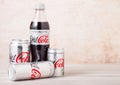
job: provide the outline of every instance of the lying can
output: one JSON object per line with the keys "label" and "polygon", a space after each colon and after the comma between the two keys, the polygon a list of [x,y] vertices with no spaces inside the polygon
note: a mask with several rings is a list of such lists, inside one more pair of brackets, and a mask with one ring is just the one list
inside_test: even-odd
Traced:
{"label": "lying can", "polygon": [[11,80],[15,80],[13,81],[17,80],[21,80],[32,79],[36,79],[40,78],[49,77],[53,76],[54,72],[54,66],[52,62],[48,61],[44,61],[42,62],[28,63],[15,64],[11,64],[9,68],[9,73],[8,73],[10,81]]}
{"label": "lying can", "polygon": [[10,60],[9,58],[10,62],[11,63],[18,63],[29,62],[30,60],[30,51],[29,44],[28,40],[17,40],[15,39],[11,41],[9,48],[9,54]]}
{"label": "lying can", "polygon": [[54,76],[57,76],[55,77],[59,76],[63,76],[64,74],[64,49],[60,49],[50,48],[48,50],[48,60],[54,63],[55,71]]}

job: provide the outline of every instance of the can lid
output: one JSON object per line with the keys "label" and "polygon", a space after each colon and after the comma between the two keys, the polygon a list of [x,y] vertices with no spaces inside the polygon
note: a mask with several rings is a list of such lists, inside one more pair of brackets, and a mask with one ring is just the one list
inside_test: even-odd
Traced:
{"label": "can lid", "polygon": [[51,53],[55,53],[56,49],[54,48],[48,48],[48,52]]}
{"label": "can lid", "polygon": [[15,80],[15,74],[16,76],[15,68],[13,64],[11,64],[9,68],[8,75],[10,80]]}
{"label": "can lid", "polygon": [[29,41],[27,40],[16,39],[12,39],[12,42],[10,43],[20,44],[25,43],[29,43]]}
{"label": "can lid", "polygon": [[43,3],[37,3],[35,7],[36,10],[44,10],[45,8],[45,4]]}
{"label": "can lid", "polygon": [[60,49],[56,49],[56,53],[64,53],[64,49],[62,48]]}

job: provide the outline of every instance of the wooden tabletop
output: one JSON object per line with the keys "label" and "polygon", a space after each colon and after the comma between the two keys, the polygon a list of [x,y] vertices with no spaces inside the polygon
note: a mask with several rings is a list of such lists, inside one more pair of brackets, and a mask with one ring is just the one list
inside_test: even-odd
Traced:
{"label": "wooden tabletop", "polygon": [[103,65],[105,64],[99,65],[85,65],[81,64],[79,65],[65,65],[65,76],[63,77],[57,77],[56,79],[56,77],[41,79],[32,80],[18,81],[10,81],[8,78],[8,71],[6,66],[2,65],[1,64],[2,70],[0,70],[0,85],[84,85],[82,84],[87,85],[120,85],[120,64],[109,64]]}

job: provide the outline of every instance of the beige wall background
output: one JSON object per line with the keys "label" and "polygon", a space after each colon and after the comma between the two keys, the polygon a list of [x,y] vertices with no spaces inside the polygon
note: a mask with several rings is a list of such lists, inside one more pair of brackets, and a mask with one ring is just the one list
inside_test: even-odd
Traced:
{"label": "beige wall background", "polygon": [[[64,48],[65,50],[65,62],[69,64],[90,63],[120,63],[120,1],[118,0],[40,0],[46,4],[46,14],[51,27],[50,34],[50,42],[51,47],[58,48]],[[8,62],[9,58],[9,44],[12,38],[13,39],[29,39],[29,26],[32,19],[34,15],[34,7],[35,5],[39,0],[0,0],[0,62],[4,62],[2,63]]]}

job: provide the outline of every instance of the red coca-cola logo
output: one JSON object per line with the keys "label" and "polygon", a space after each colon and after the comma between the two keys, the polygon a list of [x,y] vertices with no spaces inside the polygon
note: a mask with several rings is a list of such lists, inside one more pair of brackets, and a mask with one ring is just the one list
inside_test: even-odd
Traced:
{"label": "red coca-cola logo", "polygon": [[29,52],[23,52],[19,54],[16,58],[16,63],[27,62],[29,61]]}
{"label": "red coca-cola logo", "polygon": [[31,76],[31,80],[32,79],[40,78],[41,76],[41,75],[40,71],[35,68],[33,68],[31,72],[32,72]]}
{"label": "red coca-cola logo", "polygon": [[55,62],[54,66],[55,68],[60,67],[64,67],[64,59],[62,58],[60,59],[59,59]]}
{"label": "red coca-cola logo", "polygon": [[48,35],[41,35],[43,36],[39,36],[38,39],[38,43],[48,43]]}

